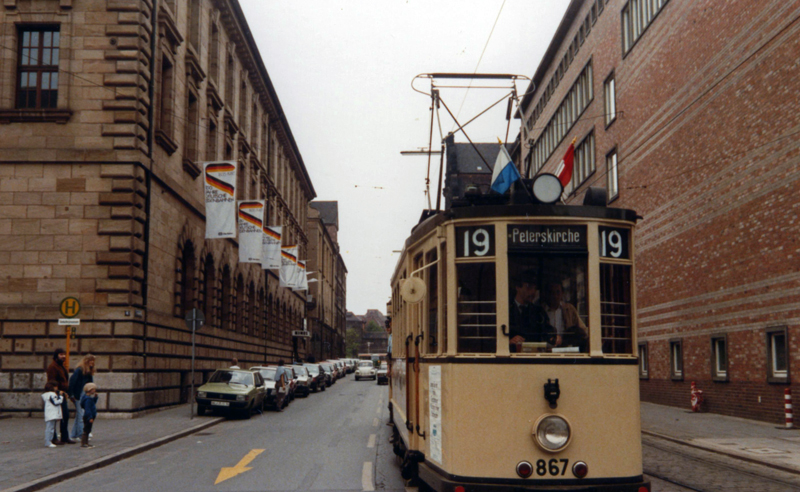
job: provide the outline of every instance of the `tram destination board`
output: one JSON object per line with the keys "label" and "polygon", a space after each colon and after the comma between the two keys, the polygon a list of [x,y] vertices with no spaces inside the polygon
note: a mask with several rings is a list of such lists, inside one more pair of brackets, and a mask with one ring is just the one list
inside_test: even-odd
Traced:
{"label": "tram destination board", "polygon": [[574,252],[586,252],[588,248],[587,243],[587,227],[582,225],[542,225],[530,224],[518,225],[510,224],[507,229],[508,237],[508,249],[515,251],[543,251]]}

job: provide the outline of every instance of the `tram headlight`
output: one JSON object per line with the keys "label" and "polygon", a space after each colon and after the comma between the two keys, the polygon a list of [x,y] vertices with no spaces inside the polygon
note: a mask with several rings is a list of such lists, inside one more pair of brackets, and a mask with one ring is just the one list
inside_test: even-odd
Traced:
{"label": "tram headlight", "polygon": [[569,442],[571,435],[570,427],[567,421],[563,417],[556,415],[543,415],[537,422],[534,428],[534,433],[536,441],[544,450],[554,452],[559,451],[565,448]]}

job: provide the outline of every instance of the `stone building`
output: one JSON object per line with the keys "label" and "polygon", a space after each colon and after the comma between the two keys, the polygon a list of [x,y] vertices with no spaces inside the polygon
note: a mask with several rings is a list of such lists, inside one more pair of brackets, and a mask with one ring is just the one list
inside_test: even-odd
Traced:
{"label": "stone building", "polygon": [[783,0],[722,2],[705,0],[572,0],[534,76],[523,101],[520,155],[522,176],[554,171],[575,137],[575,170],[567,202],[580,204],[588,186],[606,187],[611,206],[635,209],[641,216],[635,241],[641,395],[645,401],[688,407],[692,380],[705,392],[707,408],[713,412],[782,423],[785,388],[796,387],[792,373],[800,362],[800,267],[798,261],[800,166],[800,79],[797,74],[800,45],[800,2]]}
{"label": "stone building", "polygon": [[59,301],[71,296],[81,300],[80,325],[70,347],[73,367],[82,354],[96,354],[101,411],[128,414],[188,401],[191,336],[183,321],[187,311],[198,307],[207,319],[197,338],[197,382],[235,357],[245,366],[291,357],[291,330],[301,329],[306,307],[305,295],[279,288],[275,272],[262,270],[259,265],[238,263],[237,240],[204,240],[205,218],[201,161],[234,160],[240,164],[237,199],[267,199],[267,223],[284,227],[284,245],[299,244],[301,258],[307,253],[306,209],[315,192],[285,115],[237,0],[8,0],[0,14],[2,50],[0,70],[0,408],[8,413],[40,409],[45,369],[55,348],[65,346],[64,330],[57,325]]}
{"label": "stone building", "polygon": [[344,317],[346,297],[346,269],[339,250],[338,239],[338,203],[334,201],[314,201],[309,204],[307,222],[308,248],[309,252],[307,268],[315,282],[309,284],[309,294],[313,299],[308,312],[308,328],[311,333],[311,352],[317,360],[345,357],[345,321]]}

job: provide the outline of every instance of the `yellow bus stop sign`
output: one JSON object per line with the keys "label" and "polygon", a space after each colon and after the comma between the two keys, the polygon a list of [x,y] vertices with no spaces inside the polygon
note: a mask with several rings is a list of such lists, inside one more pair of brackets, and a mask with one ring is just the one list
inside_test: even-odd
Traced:
{"label": "yellow bus stop sign", "polygon": [[78,299],[74,297],[67,297],[61,301],[60,306],[60,311],[62,315],[66,318],[73,318],[79,314],[80,310],[80,303]]}

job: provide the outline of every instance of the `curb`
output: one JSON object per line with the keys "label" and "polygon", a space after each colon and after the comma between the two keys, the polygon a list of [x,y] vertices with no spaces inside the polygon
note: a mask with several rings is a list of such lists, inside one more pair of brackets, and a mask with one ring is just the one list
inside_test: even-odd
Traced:
{"label": "curb", "polygon": [[642,434],[672,442],[678,444],[683,445],[708,452],[719,454],[751,463],[775,469],[800,476],[800,470],[764,461],[739,455],[714,448],[703,446],[669,436],[650,431],[641,430]]}
{"label": "curb", "polygon": [[11,488],[0,490],[0,492],[29,492],[36,491],[63,481],[106,466],[184,437],[218,424],[224,421],[225,417],[218,417],[210,421],[161,438],[150,441],[86,463],[80,466],[54,474]]}

